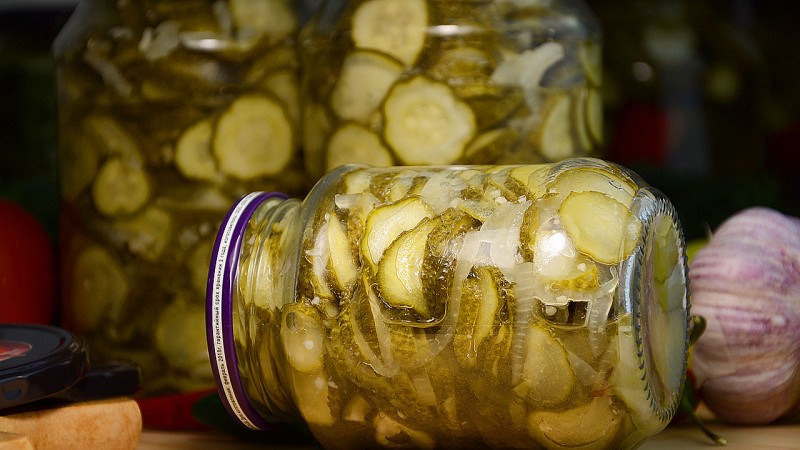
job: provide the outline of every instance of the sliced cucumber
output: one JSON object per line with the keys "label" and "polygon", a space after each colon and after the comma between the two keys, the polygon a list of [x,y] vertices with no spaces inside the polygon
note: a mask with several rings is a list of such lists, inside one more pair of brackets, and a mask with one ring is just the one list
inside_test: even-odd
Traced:
{"label": "sliced cucumber", "polygon": [[407,66],[412,66],[419,56],[427,39],[428,19],[428,6],[426,0],[369,0],[362,3],[355,11],[352,17],[352,37],[356,47],[364,49],[374,49],[394,57]]}
{"label": "sliced cucumber", "polygon": [[300,411],[304,421],[313,426],[319,426],[326,427],[331,426],[337,423],[338,419],[331,407],[331,404],[336,404],[335,396],[335,392],[330,385],[330,378],[324,370],[320,372],[304,373],[294,373],[291,378],[292,387],[292,391],[294,395],[294,403]]}
{"label": "sliced cucumber", "polygon": [[468,145],[465,150],[463,158],[464,163],[477,165],[493,163],[512,148],[519,138],[517,131],[509,126],[504,128],[496,128],[478,135]]}
{"label": "sliced cucumber", "polygon": [[113,117],[106,115],[91,115],[84,120],[83,127],[86,131],[88,136],[96,141],[103,155],[118,157],[129,162],[136,162],[140,161],[142,157],[140,148],[133,135],[127,130]]}
{"label": "sliced cucumber", "polygon": [[600,89],[590,88],[587,93],[585,104],[586,125],[593,142],[599,144],[603,142],[604,131],[603,126],[603,101]]}
{"label": "sliced cucumber", "polygon": [[374,51],[363,50],[351,52],[345,57],[340,74],[331,96],[331,105],[336,114],[344,120],[353,120],[365,124],[370,123],[371,118],[375,114],[392,86],[403,74],[404,68],[401,62],[385,54]]}
{"label": "sliced cucumber", "polygon": [[60,194],[63,199],[73,201],[89,186],[94,178],[99,166],[100,157],[95,143],[90,139],[79,133],[75,133],[62,137],[68,142],[59,147],[59,170]]}
{"label": "sliced cucumber", "polygon": [[379,136],[369,129],[356,123],[349,122],[342,125],[333,133],[328,143],[326,155],[325,172],[329,171],[341,165],[352,163],[360,163],[378,167],[392,165],[393,161],[392,155],[382,142]]}
{"label": "sliced cucumber", "polygon": [[593,167],[584,167],[580,168],[573,168],[559,173],[553,181],[547,184],[548,190],[554,192],[563,199],[573,192],[599,192],[607,195],[626,206],[630,205],[638,189],[637,185],[629,178],[620,172]]}
{"label": "sliced cucumber", "polygon": [[526,336],[525,355],[520,381],[514,388],[515,395],[531,404],[538,409],[555,407],[567,401],[577,383],[577,379],[568,359],[567,353],[562,344],[558,342],[550,331],[538,325],[533,324],[528,327]]}
{"label": "sliced cucumber", "polygon": [[168,213],[159,207],[151,206],[133,217],[120,219],[114,222],[111,241],[120,240],[132,254],[149,262],[156,262],[161,258],[168,244],[173,232],[173,217]]}
{"label": "sliced cucumber", "polygon": [[177,297],[159,313],[155,324],[154,339],[156,347],[172,368],[192,372],[201,368],[208,370],[209,358],[206,342],[205,327],[205,309],[202,303],[191,301],[187,298]]}
{"label": "sliced cucumber", "polygon": [[93,245],[81,250],[73,264],[69,308],[72,325],[80,333],[93,331],[108,323],[116,323],[122,319],[122,313],[130,288],[130,284],[118,260],[106,249],[97,245]]}
{"label": "sliced cucumber", "polygon": [[616,437],[622,423],[621,411],[617,410],[610,397],[596,397],[590,403],[561,412],[539,411],[531,413],[528,418],[528,430],[531,436],[536,439],[539,444],[548,449],[607,449]]}
{"label": "sliced cucumber", "polygon": [[501,287],[497,280],[497,276],[503,276],[495,269],[484,265],[475,269],[463,283],[458,315],[453,342],[456,358],[463,367],[470,368],[475,367],[482,342],[493,333],[497,313],[501,303]]}
{"label": "sliced cucumber", "polygon": [[418,197],[409,197],[398,202],[381,206],[373,210],[367,217],[364,236],[361,242],[361,256],[372,267],[376,267],[383,256],[384,252],[400,234],[413,228],[423,220],[433,216],[433,212],[430,206]]}
{"label": "sliced cucumber", "polygon": [[280,338],[284,352],[292,368],[303,373],[316,373],[322,369],[325,344],[325,330],[322,324],[317,309],[302,302],[295,302],[284,306],[281,311]]}
{"label": "sliced cucumber", "polygon": [[626,205],[603,193],[592,191],[584,192],[571,192],[559,207],[558,215],[564,228],[579,251],[597,261],[606,264],[617,264],[626,258],[632,253],[638,242],[642,231],[642,223],[634,216]]}
{"label": "sliced cucumber", "polygon": [[286,168],[292,158],[294,150],[292,124],[280,102],[272,97],[259,95],[248,95],[239,98],[232,103],[219,119],[213,141],[213,150],[222,172],[239,179],[248,180],[262,176],[276,175]]}
{"label": "sliced cucumber", "polygon": [[300,120],[300,94],[296,71],[292,68],[285,68],[274,72],[267,75],[262,82],[263,87],[270,93],[282,101],[290,121],[293,125],[294,129],[298,129],[298,125]]}
{"label": "sliced cucumber", "polygon": [[341,292],[349,290],[357,279],[359,274],[359,268],[356,263],[353,252],[353,248],[347,233],[345,226],[335,213],[331,213],[328,221],[327,230],[328,245],[330,250],[330,261],[328,269],[335,288]]}
{"label": "sliced cucumber", "polygon": [[440,223],[441,219],[423,220],[413,228],[400,234],[385,251],[379,263],[376,277],[379,292],[383,300],[392,308],[411,309],[419,316],[426,319],[431,318],[431,310],[428,304],[421,275],[428,237],[435,227]]}
{"label": "sliced cucumber", "polygon": [[577,144],[572,135],[571,117],[572,103],[571,98],[567,95],[560,95],[551,101],[545,111],[541,124],[532,131],[531,140],[534,146],[547,161],[559,161],[576,155],[577,149]]}
{"label": "sliced cucumber", "polygon": [[416,76],[396,84],[390,92],[384,106],[385,127],[384,136],[399,160],[406,165],[435,165],[452,164],[461,158],[467,143],[472,139],[476,131],[475,117],[469,106],[459,99],[448,85],[430,79],[424,76]]}
{"label": "sliced cucumber", "polygon": [[287,0],[228,0],[230,10],[237,33],[237,38],[246,40],[266,36],[271,43],[276,43],[289,37],[298,27],[298,23],[291,2]]}
{"label": "sliced cucumber", "polygon": [[213,156],[211,146],[213,131],[212,122],[207,118],[192,125],[183,132],[179,138],[175,148],[175,163],[181,174],[187,178],[214,182],[219,180],[220,176],[216,161]]}
{"label": "sliced cucumber", "polygon": [[108,160],[102,165],[92,185],[92,196],[94,205],[101,214],[111,217],[129,215],[141,209],[150,199],[152,189],[151,182],[145,169],[139,163],[131,164],[120,158],[116,157]]}

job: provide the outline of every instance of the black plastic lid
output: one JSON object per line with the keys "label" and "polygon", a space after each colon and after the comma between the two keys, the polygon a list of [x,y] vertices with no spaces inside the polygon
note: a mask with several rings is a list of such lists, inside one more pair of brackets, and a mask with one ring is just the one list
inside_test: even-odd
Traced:
{"label": "black plastic lid", "polygon": [[82,379],[89,366],[88,353],[82,341],[64,329],[41,325],[1,324],[0,329],[0,410],[28,403],[59,394],[69,389]]}

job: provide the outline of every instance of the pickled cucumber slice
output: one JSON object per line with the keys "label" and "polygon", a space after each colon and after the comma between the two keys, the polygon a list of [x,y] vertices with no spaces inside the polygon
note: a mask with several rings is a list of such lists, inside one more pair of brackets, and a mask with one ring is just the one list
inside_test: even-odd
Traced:
{"label": "pickled cucumber slice", "polygon": [[620,173],[593,167],[574,168],[559,173],[555,179],[547,185],[548,189],[555,192],[563,199],[573,192],[584,192],[591,191],[606,194],[626,206],[630,205],[638,189],[635,183],[626,176]]}
{"label": "pickled cucumber slice", "polygon": [[602,95],[599,89],[589,89],[587,93],[585,104],[585,120],[588,132],[593,141],[598,144],[602,144],[604,135],[603,124],[603,104]]}
{"label": "pickled cucumber slice", "polygon": [[133,136],[117,120],[110,116],[106,115],[91,115],[84,120],[83,126],[86,131],[88,136],[95,140],[104,155],[118,157],[130,163],[141,161],[141,149]]}
{"label": "pickled cucumber slice", "polygon": [[[661,218],[654,227],[653,254],[653,274],[654,278],[657,283],[665,283],[671,277],[680,257],[679,250],[679,238],[676,228],[671,221]],[[661,309],[665,312],[672,310],[668,304],[663,304]]]}
{"label": "pickled cucumber slice", "polygon": [[294,373],[291,378],[292,387],[294,396],[294,403],[300,411],[305,422],[311,425],[318,426],[333,426],[338,420],[332,410],[331,405],[336,403],[336,399],[332,398],[335,394],[330,385],[332,381],[325,371],[319,372],[307,373]]}
{"label": "pickled cucumber slice", "polygon": [[364,49],[374,49],[394,57],[407,66],[413,66],[420,54],[427,37],[428,17],[428,8],[426,0],[369,0],[362,3],[355,11],[352,18],[352,37],[356,47]]}
{"label": "pickled cucumber slice", "polygon": [[314,373],[322,370],[325,341],[325,331],[316,308],[301,302],[287,304],[281,311],[280,338],[286,356],[292,368],[303,373]]}
{"label": "pickled cucumber slice", "polygon": [[634,332],[631,317],[627,315],[619,320],[619,334],[617,342],[619,359],[610,378],[610,386],[615,395],[621,399],[630,410],[630,415],[633,422],[643,433],[653,434],[661,427],[660,421],[655,419],[654,399],[648,388],[642,352],[633,333]]}
{"label": "pickled cucumber slice", "polygon": [[453,339],[453,344],[457,360],[465,368],[475,367],[478,357],[478,351],[482,343],[493,331],[497,311],[501,303],[500,287],[496,279],[496,269],[484,266],[475,269],[463,283],[462,291],[455,331]]}
{"label": "pickled cucumber slice", "polygon": [[390,448],[407,448],[430,449],[436,448],[436,440],[429,434],[423,431],[414,429],[402,424],[383,412],[379,412],[375,417],[373,421],[373,425],[375,432],[375,441],[383,447]]}
{"label": "pickled cucumber slice", "polygon": [[274,72],[266,76],[262,83],[265,89],[282,102],[290,121],[293,125],[293,129],[297,129],[300,119],[300,95],[296,71],[293,69],[283,69]]}
{"label": "pickled cucumber slice", "polygon": [[75,260],[72,272],[71,289],[68,315],[71,320],[71,325],[79,332],[87,332],[92,331],[109,322],[116,323],[122,319],[122,313],[130,288],[129,282],[118,260],[106,249],[97,245],[92,245],[82,250]]}
{"label": "pickled cucumber slice", "polygon": [[544,117],[540,126],[534,129],[531,136],[531,141],[545,159],[549,161],[559,161],[575,155],[577,151],[577,146],[572,136],[570,112],[572,108],[572,103],[569,95],[562,95],[554,99],[544,113]]}
{"label": "pickled cucumber slice", "polygon": [[543,184],[550,166],[543,164],[529,164],[512,168],[508,175],[527,188],[529,192],[534,193],[534,188],[536,188]]}
{"label": "pickled cucumber slice", "polygon": [[456,208],[448,208],[439,217],[439,225],[430,232],[426,245],[426,254],[423,264],[422,277],[429,305],[433,305],[434,312],[441,316],[448,306],[447,301],[454,279],[459,251],[467,233],[478,229],[481,223],[468,213]]}
{"label": "pickled cucumber slice", "polygon": [[430,206],[418,197],[409,197],[398,202],[381,206],[373,210],[367,217],[364,236],[361,242],[361,254],[365,261],[372,267],[377,267],[378,263],[383,256],[384,252],[400,234],[413,228],[423,220],[433,216],[433,212]]}
{"label": "pickled cucumber slice", "polygon": [[117,156],[106,161],[101,167],[92,185],[92,197],[94,205],[100,213],[106,216],[122,216],[134,213],[144,206],[149,201],[151,194],[151,183],[145,170],[140,164],[131,164]]}
{"label": "pickled cucumber slice", "polygon": [[539,411],[531,413],[528,418],[528,432],[539,444],[548,449],[603,449],[608,448],[616,436],[622,422],[621,413],[614,405],[610,397],[597,397],[587,404],[561,412]]}
{"label": "pickled cucumber slice", "polygon": [[302,101],[302,125],[300,128],[302,132],[302,144],[305,167],[309,174],[315,177],[320,177],[325,171],[325,148],[328,136],[332,128],[332,121],[327,109],[324,105],[310,101]]}
{"label": "pickled cucumber slice", "polygon": [[367,416],[369,415],[373,408],[369,401],[359,394],[355,394],[350,399],[346,405],[342,408],[342,420],[349,422],[353,422],[361,424],[366,424]]}
{"label": "pickled cucumber slice", "polygon": [[404,68],[401,62],[385,54],[373,51],[363,50],[349,53],[344,60],[337,83],[331,95],[331,105],[336,114],[343,119],[357,121],[363,124],[368,124],[371,118],[377,111],[392,86],[403,74]]}
{"label": "pickled cucumber slice", "polygon": [[251,39],[266,36],[271,43],[275,43],[289,37],[299,27],[290,0],[227,0],[237,32],[237,39]]}
{"label": "pickled cucumber slice", "polygon": [[154,339],[156,347],[171,367],[181,370],[192,371],[208,367],[209,363],[209,357],[206,343],[205,326],[205,309],[202,303],[192,303],[189,298],[177,297],[161,311],[156,320]]}
{"label": "pickled cucumber slice", "polygon": [[576,384],[577,379],[568,359],[568,355],[561,343],[557,341],[550,331],[538,325],[530,325],[526,336],[525,355],[520,381],[514,388],[514,392],[517,397],[527,401],[537,408],[547,408],[556,406],[568,400]]}
{"label": "pickled cucumber slice", "polygon": [[524,94],[518,86],[502,86],[489,85],[477,92],[464,92],[464,87],[456,87],[456,92],[463,100],[467,104],[471,107],[475,115],[477,127],[481,130],[486,130],[501,126],[517,112],[521,110],[525,102]]}
{"label": "pickled cucumber slice", "polygon": [[641,222],[634,216],[626,205],[603,193],[591,191],[570,193],[560,206],[558,213],[560,220],[575,246],[582,253],[601,263],[610,264],[617,264],[631,254],[638,243],[642,228]]}
{"label": "pickled cucumber slice", "polygon": [[220,175],[211,148],[213,129],[211,121],[207,119],[193,124],[183,132],[179,138],[175,148],[175,163],[181,174],[187,178],[214,182],[218,180]]}
{"label": "pickled cucumber slice", "polygon": [[256,54],[257,58],[249,68],[244,78],[244,85],[256,85],[265,80],[272,74],[286,70],[291,71],[297,70],[299,65],[299,56],[297,48],[291,45],[278,45]]}
{"label": "pickled cucumber slice", "polygon": [[59,147],[59,168],[60,194],[63,199],[71,201],[76,199],[91,183],[99,167],[99,155],[94,143],[84,135],[78,134],[66,136],[67,143]]}
{"label": "pickled cucumber slice", "polygon": [[393,159],[390,152],[381,141],[379,136],[364,126],[354,123],[346,123],[337,129],[331,137],[327,147],[325,169],[329,171],[341,165],[352,163],[362,163],[377,167],[392,165]]}
{"label": "pickled cucumber slice", "polygon": [[413,228],[400,234],[388,247],[380,260],[377,272],[377,280],[378,290],[382,298],[391,308],[412,309],[417,315],[429,320],[431,316],[431,311],[427,302],[421,274],[428,236],[439,223],[439,220],[423,220]]}
{"label": "pickled cucumber slice", "polygon": [[161,258],[172,234],[172,216],[162,209],[157,207],[149,207],[133,217],[118,220],[114,223],[111,240],[115,241],[119,240],[130,252],[146,261],[154,262]]}
{"label": "pickled cucumber slice", "polygon": [[396,84],[389,94],[384,105],[385,127],[384,136],[400,161],[405,165],[440,165],[453,163],[463,156],[465,146],[473,137],[476,131],[475,117],[469,106],[459,99],[448,85],[422,76],[417,76]]}
{"label": "pickled cucumber slice", "polygon": [[473,165],[490,164],[496,161],[504,153],[509,151],[518,138],[518,133],[514,128],[507,127],[505,128],[497,128],[483,133],[474,138],[465,149],[463,158],[464,163]]}
{"label": "pickled cucumber slice", "polygon": [[588,127],[587,119],[588,119],[588,103],[589,88],[581,88],[574,95],[574,105],[572,109],[572,115],[573,127],[575,132],[577,145],[576,152],[587,153],[594,147],[594,142]]}
{"label": "pickled cucumber slice", "polygon": [[453,48],[445,49],[437,54],[436,59],[427,71],[429,75],[438,80],[448,81],[458,89],[463,86],[472,88],[476,85],[488,84],[490,74],[496,64],[489,48],[481,48],[469,45],[459,45]]}
{"label": "pickled cucumber slice", "polygon": [[352,246],[346,230],[345,226],[336,214],[331,214],[328,221],[327,232],[328,245],[330,250],[330,263],[328,268],[334,285],[340,292],[348,290],[357,279],[359,273],[353,253]]}
{"label": "pickled cucumber slice", "polygon": [[581,43],[578,47],[578,58],[587,80],[590,85],[594,87],[600,87],[602,84],[602,48],[598,43],[592,40],[588,40]]}
{"label": "pickled cucumber slice", "polygon": [[294,151],[292,123],[279,101],[268,96],[258,95],[248,95],[239,98],[232,103],[219,119],[213,141],[213,150],[222,171],[229,175],[242,180],[249,180],[257,177],[275,175],[281,172],[290,162]]}

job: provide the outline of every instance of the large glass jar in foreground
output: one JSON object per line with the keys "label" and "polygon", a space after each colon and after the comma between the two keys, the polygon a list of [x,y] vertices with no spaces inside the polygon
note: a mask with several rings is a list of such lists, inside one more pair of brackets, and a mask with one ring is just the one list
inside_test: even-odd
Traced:
{"label": "large glass jar in foreground", "polygon": [[436,0],[324,0],[317,14],[301,31],[300,50],[304,69],[302,77],[303,116],[303,145],[308,169],[315,177],[343,163],[360,162],[379,166],[396,165],[498,164],[551,162],[570,157],[595,154],[602,142],[601,59],[600,27],[589,9],[579,0],[535,0],[531,1],[485,0],[448,1]]}
{"label": "large glass jar in foreground", "polygon": [[213,385],[203,333],[205,283],[213,237],[231,202],[253,189],[279,189],[299,195],[307,190],[295,138],[298,112],[297,60],[293,39],[297,26],[289,0],[138,0],[134,1],[84,0],[55,41],[59,102],[59,157],[62,210],[61,232],[65,324],[86,338],[96,359],[130,359],[142,366],[145,395]]}
{"label": "large glass jar in foreground", "polygon": [[630,172],[596,159],[571,159],[553,165],[371,168],[347,165],[325,176],[303,202],[273,193],[254,193],[242,198],[229,213],[217,238],[209,281],[207,312],[209,346],[220,392],[231,414],[252,428],[269,428],[274,421],[303,420],[326,448],[633,448],[666,426],[677,406],[686,365],[688,313],[686,264],[682,231],[669,201]]}

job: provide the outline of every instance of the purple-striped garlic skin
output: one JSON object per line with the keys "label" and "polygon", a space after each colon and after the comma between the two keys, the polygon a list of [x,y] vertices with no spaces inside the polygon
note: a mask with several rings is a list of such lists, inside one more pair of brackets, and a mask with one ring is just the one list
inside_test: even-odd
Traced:
{"label": "purple-striped garlic skin", "polygon": [[705,247],[698,251],[690,264],[689,272],[692,294],[692,313],[706,318],[708,328],[695,346],[693,369],[698,377],[704,401],[719,418],[731,422],[745,424],[765,424],[781,419],[788,419],[800,413],[800,220],[765,207],[752,207],[733,215],[718,228]]}

